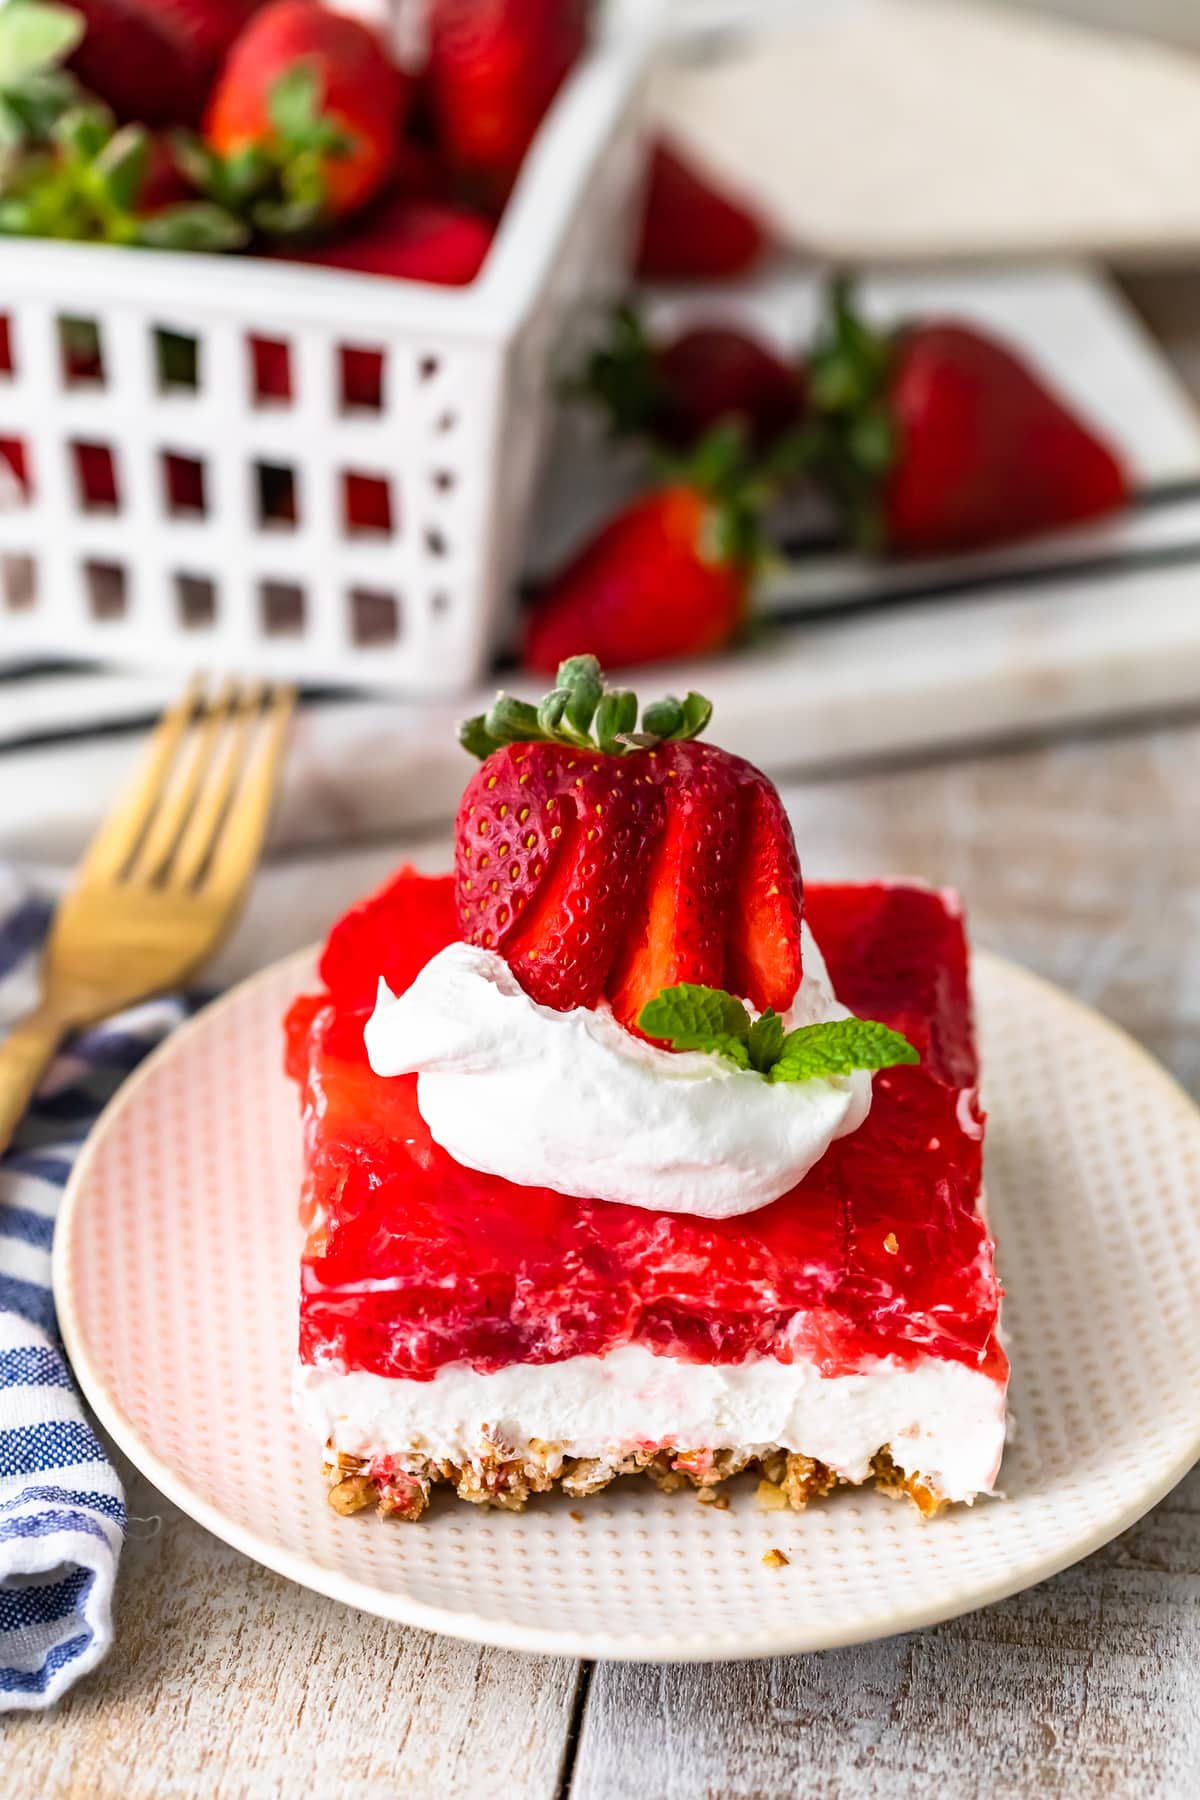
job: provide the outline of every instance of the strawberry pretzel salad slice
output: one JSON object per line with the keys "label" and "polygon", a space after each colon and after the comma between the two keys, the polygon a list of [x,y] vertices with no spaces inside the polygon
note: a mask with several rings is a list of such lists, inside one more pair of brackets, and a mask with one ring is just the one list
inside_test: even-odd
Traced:
{"label": "strawberry pretzel salad slice", "polygon": [[554,1487],[577,1499],[631,1473],[723,1503],[718,1484],[744,1469],[758,1473],[763,1503],[798,1508],[842,1483],[870,1482],[929,1513],[993,1490],[1003,1448],[1008,1365],[998,1334],[1000,1295],[981,1199],[982,1132],[963,919],[955,897],[909,881],[803,887],[792,829],[774,785],[748,762],[701,740],[712,709],[697,693],[648,705],[606,685],[595,658],[576,656],[539,707],[503,695],[460,735],[480,763],[458,809],[454,873],[430,877],[406,868],[334,926],[319,965],[324,991],[296,1000],[287,1019],[287,1068],[301,1090],[305,1161],[297,1409],[324,1449],[332,1506],[418,1519],[439,1484],[466,1500],[513,1509]]}

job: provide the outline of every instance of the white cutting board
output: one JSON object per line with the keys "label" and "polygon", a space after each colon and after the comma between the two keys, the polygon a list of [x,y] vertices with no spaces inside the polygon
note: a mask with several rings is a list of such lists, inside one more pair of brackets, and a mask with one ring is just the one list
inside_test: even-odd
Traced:
{"label": "white cutting board", "polygon": [[[1200,493],[1138,512],[1099,533],[1074,533],[997,557],[955,560],[885,575],[849,557],[809,557],[776,581],[771,599],[785,613],[836,602],[846,610],[779,628],[737,655],[685,668],[640,671],[634,682],[645,696],[694,684],[714,697],[722,741],[780,774],[828,767],[860,758],[912,753],[1194,703],[1200,694]],[[934,304],[985,319],[1014,339],[1097,421],[1117,431],[1141,482],[1150,488],[1200,481],[1200,427],[1162,357],[1105,280],[1074,267],[1039,270],[881,278],[866,290],[881,316]],[[144,676],[74,673],[0,682],[0,853],[64,862],[76,854],[133,761],[144,733],[119,729],[125,721],[151,716],[175,693],[174,681]],[[420,707],[389,700],[329,702],[304,708],[285,778],[274,841],[287,846],[390,835],[447,820],[462,787],[465,763],[452,735],[456,716],[487,702],[483,693],[459,706]],[[812,284],[778,271],[734,299],[775,331],[804,331]],[[610,457],[588,459],[577,448],[554,504],[578,518],[612,499],[595,490],[601,466],[616,487],[621,478]],[[969,586],[986,575],[987,591],[861,607],[884,581]],[[543,524],[539,548],[568,528],[562,510]],[[698,310],[730,304],[691,295],[677,305]]]}
{"label": "white cutting board", "polygon": [[[752,194],[783,240],[820,256],[869,263],[969,257],[1079,254],[1138,260],[1193,256],[1200,245],[1200,72],[1195,1],[1123,0],[1124,31],[1093,29],[1086,0],[1071,0],[1071,19],[1051,18],[1031,4],[986,5],[973,0],[778,0],[772,4],[695,7],[677,2],[673,12],[680,31],[713,19],[729,26],[706,53],[702,40],[659,77],[655,95],[660,120],[691,152]],[[1189,50],[1137,35],[1140,28],[1176,29]]]}

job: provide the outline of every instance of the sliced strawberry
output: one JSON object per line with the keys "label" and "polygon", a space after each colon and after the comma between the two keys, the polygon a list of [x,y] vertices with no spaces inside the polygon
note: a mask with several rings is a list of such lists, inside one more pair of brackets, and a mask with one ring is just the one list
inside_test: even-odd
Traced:
{"label": "sliced strawberry", "polygon": [[685,743],[646,752],[655,779],[661,783],[666,824],[645,881],[639,913],[635,915],[607,987],[615,1015],[628,1029],[635,1030],[642,1007],[665,987],[684,982],[726,987],[726,940],[738,869],[739,792],[733,761],[713,746]]}
{"label": "sliced strawberry", "polygon": [[737,882],[730,907],[726,986],[760,1010],[770,1007],[783,1014],[795,997],[802,975],[800,928],[803,903],[803,883],[792,828],[776,788],[749,763],[740,764],[746,780],[742,790]]}
{"label": "sliced strawberry", "polygon": [[610,999],[616,1019],[635,1032],[643,1007],[663,989],[682,982],[733,989],[759,1007],[787,1010],[800,982],[802,885],[795,846],[782,803],[767,778],[742,759],[695,739],[707,724],[712,708],[700,694],[662,701],[639,711],[635,694],[607,689],[596,657],[583,654],[560,665],[557,686],[538,707],[502,694],[487,714],[463,724],[463,745],[484,760],[465,792],[456,823],[456,900],[459,932],[467,941],[500,952],[532,997],[561,1011]]}
{"label": "sliced strawberry", "polygon": [[660,824],[657,790],[631,763],[614,756],[552,744],[522,743],[503,748],[490,757],[466,788],[456,823],[456,893],[461,934],[469,942],[500,950],[532,998],[562,1011],[598,1000]]}

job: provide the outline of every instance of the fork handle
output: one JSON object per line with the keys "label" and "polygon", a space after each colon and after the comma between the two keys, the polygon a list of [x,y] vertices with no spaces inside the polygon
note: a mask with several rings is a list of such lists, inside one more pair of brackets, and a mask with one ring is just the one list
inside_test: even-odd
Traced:
{"label": "fork handle", "polygon": [[51,1061],[64,1033],[64,1024],[54,1012],[44,1005],[18,1022],[0,1041],[0,1153],[7,1147],[37,1088],[40,1078]]}

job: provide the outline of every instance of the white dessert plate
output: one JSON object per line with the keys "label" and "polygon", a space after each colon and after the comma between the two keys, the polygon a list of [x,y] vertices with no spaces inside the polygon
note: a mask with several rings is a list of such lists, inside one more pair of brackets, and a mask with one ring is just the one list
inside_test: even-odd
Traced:
{"label": "white dessert plate", "polygon": [[[629,1480],[583,1503],[543,1496],[523,1514],[485,1513],[446,1498],[419,1525],[335,1515],[325,1501],[318,1446],[301,1435],[289,1409],[289,1372],[296,1330],[298,1131],[295,1097],[280,1070],[280,1017],[289,998],[312,981],[308,954],[275,965],[213,1005],[155,1054],[108,1109],[81,1158],[65,1199],[55,1246],[55,1288],[65,1342],[86,1395],[115,1441],[164,1493],[211,1531],[270,1568],[344,1602],[414,1625],[526,1651],[645,1660],[712,1659],[823,1649],[925,1625],[982,1605],[1050,1576],[1126,1528],[1183,1476],[1200,1450],[1200,1113],[1157,1065],[1123,1034],[1029,973],[982,953],[974,967],[990,1120],[986,1170],[1006,1300],[1015,1427],[1000,1479],[1006,1495],[923,1522],[910,1507],[868,1491],[844,1490],[800,1515],[758,1510],[752,1480],[733,1483],[727,1512]],[[762,1563],[773,1547],[790,1559],[780,1568]]]}

